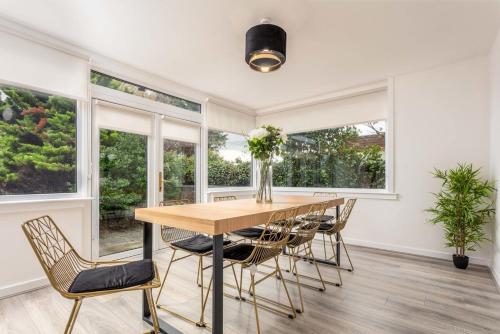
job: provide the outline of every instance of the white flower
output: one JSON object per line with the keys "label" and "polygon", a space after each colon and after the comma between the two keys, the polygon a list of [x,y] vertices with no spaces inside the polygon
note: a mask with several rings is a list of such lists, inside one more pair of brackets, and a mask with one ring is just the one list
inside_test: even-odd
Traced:
{"label": "white flower", "polygon": [[255,128],[257,129],[253,129],[249,134],[249,138],[252,139],[261,139],[265,137],[269,134],[267,130],[264,128]]}
{"label": "white flower", "polygon": [[288,138],[286,134],[282,132],[280,135],[280,136],[284,143],[286,143],[286,142]]}

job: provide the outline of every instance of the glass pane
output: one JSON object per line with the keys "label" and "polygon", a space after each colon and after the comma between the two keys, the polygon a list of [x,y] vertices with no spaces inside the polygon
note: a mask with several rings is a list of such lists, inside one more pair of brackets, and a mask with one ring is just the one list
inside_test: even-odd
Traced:
{"label": "glass pane", "polygon": [[77,126],[77,104],[76,100],[7,85],[0,85],[0,195],[48,194],[53,193],[73,193],[77,191]]}
{"label": "glass pane", "polygon": [[302,133],[290,134],[286,143],[283,156],[276,159],[273,168],[273,182],[275,186],[286,187],[370,188],[375,189],[385,189],[385,143],[386,121],[378,121],[349,126]]}
{"label": "glass pane", "polygon": [[91,71],[91,83],[113,89],[130,94],[142,97],[151,100],[171,105],[198,113],[201,113],[201,104],[164,93],[123,80],[101,73],[95,71]]}
{"label": "glass pane", "polygon": [[196,144],[172,140],[164,139],[164,200],[184,200],[189,203],[196,203]]}
{"label": "glass pane", "polygon": [[99,255],[102,256],[117,253],[142,247],[142,224],[134,219],[134,208],[147,207],[147,136],[103,129],[100,133],[100,168],[99,227]]}
{"label": "glass pane", "polygon": [[228,187],[251,186],[252,164],[252,158],[247,146],[246,139],[243,135],[234,134],[215,130],[209,130],[208,135],[208,187]]}

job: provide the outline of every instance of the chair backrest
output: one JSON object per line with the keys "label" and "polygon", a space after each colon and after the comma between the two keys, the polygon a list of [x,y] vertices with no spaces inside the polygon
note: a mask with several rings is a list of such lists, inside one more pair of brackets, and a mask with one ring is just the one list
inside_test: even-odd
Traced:
{"label": "chair backrest", "polygon": [[297,229],[294,233],[297,237],[301,238],[302,243],[309,241],[313,239],[320,226],[321,222],[320,218],[324,215],[326,210],[328,206],[328,201],[311,205],[309,210],[305,217],[316,217],[316,219],[306,219],[308,220],[303,219],[301,223]]}
{"label": "chair backrest", "polygon": [[337,193],[331,192],[314,192],[313,195],[315,197],[324,197],[333,198],[337,198]]}
{"label": "chair backrest", "polygon": [[349,218],[353,208],[357,200],[358,199],[348,199],[348,200],[344,206],[342,211],[339,217],[336,218],[334,226],[331,232],[336,233],[342,231],[345,227]]}
{"label": "chair backrest", "polygon": [[22,228],[40,263],[53,287],[64,295],[68,290],[75,277],[82,271],[93,267],[92,263],[81,258],[59,228],[49,216],[44,216],[27,221],[23,224]]}
{"label": "chair backrest", "polygon": [[237,200],[237,197],[235,196],[215,196],[217,197],[213,197],[213,202],[228,201],[233,200]]}
{"label": "chair backrest", "polygon": [[266,224],[262,234],[254,243],[255,247],[252,253],[244,262],[257,264],[267,260],[281,253],[288,240],[295,221],[296,221],[297,211],[296,207],[290,209],[286,209],[274,212],[271,216]]}
{"label": "chair backrest", "polygon": [[[165,225],[161,225],[161,236],[163,241],[168,245],[170,245],[170,243],[182,240],[198,235],[199,233],[183,229],[171,227]],[[182,205],[189,204],[184,200],[170,200],[166,201],[159,202],[160,206],[165,206]]]}

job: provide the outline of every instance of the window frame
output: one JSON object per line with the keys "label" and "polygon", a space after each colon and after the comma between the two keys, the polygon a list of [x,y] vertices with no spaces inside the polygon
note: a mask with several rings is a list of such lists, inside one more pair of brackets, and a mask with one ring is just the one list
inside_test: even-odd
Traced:
{"label": "window frame", "polygon": [[252,155],[250,154],[251,159],[250,186],[216,186],[210,187],[208,180],[209,171],[208,170],[208,147],[209,143],[208,136],[209,131],[218,131],[240,136],[245,137],[245,135],[240,133],[224,130],[218,130],[220,129],[206,127],[206,142],[203,147],[204,147],[206,151],[205,155],[206,167],[206,174],[205,178],[206,180],[205,184],[206,186],[205,191],[205,195],[207,199],[211,196],[208,196],[213,193],[238,192],[251,192],[255,191],[257,185],[256,162]]}
{"label": "window frame", "polygon": [[85,177],[90,169],[90,165],[84,162],[90,159],[86,159],[87,155],[88,126],[89,122],[88,111],[89,106],[87,102],[66,94],[59,93],[28,85],[8,81],[0,79],[0,84],[3,85],[13,86],[28,90],[36,91],[48,95],[55,95],[76,101],[76,145],[77,154],[75,163],[76,165],[76,192],[35,194],[0,195],[0,204],[3,203],[29,202],[33,201],[56,200],[88,199],[88,193],[89,185]]}
{"label": "window frame", "polygon": [[[385,143],[385,188],[381,189],[359,188],[336,188],[326,187],[322,188],[314,187],[279,187],[273,186],[273,192],[292,193],[303,193],[326,192],[332,192],[344,194],[360,195],[359,197],[371,198],[372,197],[386,197],[394,200],[397,196],[394,192],[394,107],[394,78],[389,78],[386,83],[385,88],[387,92],[387,116],[385,119],[386,124]],[[301,132],[312,132],[331,128],[316,129],[309,129]],[[337,127],[353,125],[363,123],[356,123],[354,124],[342,124]],[[378,121],[376,120],[367,120],[363,122]],[[378,119],[379,122],[384,119]],[[300,132],[293,132],[291,134]]]}
{"label": "window frame", "polygon": [[[91,68],[89,72],[89,85],[107,88],[120,92],[131,95],[150,101],[156,102],[161,104],[170,106],[181,110],[195,113],[200,114],[202,113],[202,104],[199,100],[184,97],[177,94],[172,94],[159,89],[154,88],[149,85],[145,85],[141,83],[136,80],[131,80],[127,79],[122,76],[118,76],[111,74],[107,71],[103,71],[95,68]],[[92,73],[103,75],[115,80],[121,81],[123,83],[135,86],[138,88],[149,90],[156,93],[156,94],[160,94],[188,102],[199,106],[200,110],[193,110],[186,108],[178,107],[172,104],[151,99],[116,89],[110,87],[92,83]]]}

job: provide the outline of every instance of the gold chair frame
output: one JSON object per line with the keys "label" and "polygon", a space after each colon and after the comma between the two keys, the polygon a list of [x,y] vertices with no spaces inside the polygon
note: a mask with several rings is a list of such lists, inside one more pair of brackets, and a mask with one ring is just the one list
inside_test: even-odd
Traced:
{"label": "gold chair frame", "polygon": [[219,202],[224,201],[237,200],[237,197],[235,196],[229,195],[231,196],[219,196],[213,197],[213,202]]}
{"label": "gold chair frame", "polygon": [[[336,258],[336,246],[339,242],[341,244],[345,252],[349,262],[351,268],[346,268],[340,267],[340,269],[347,270],[351,272],[355,270],[351,260],[349,253],[345,244],[343,240],[341,232],[345,227],[347,223],[357,199],[348,199],[339,217],[336,217],[335,222],[330,229],[326,230],[321,230],[317,231],[323,235],[323,243],[325,258],[325,260],[330,260]],[[331,257],[327,258],[327,252],[326,248],[325,235],[328,236],[333,254]],[[338,234],[339,238],[339,241],[333,239],[331,235]],[[340,266],[340,264],[337,265]]]}
{"label": "gold chair frame", "polygon": [[[291,319],[296,318],[296,311],[291,298],[279,264],[279,257],[288,240],[297,215],[297,209],[293,208],[274,212],[266,224],[264,230],[259,238],[252,244],[254,249],[245,260],[223,259],[231,262],[230,266],[234,269],[235,264],[240,264],[240,281],[238,282],[235,274],[236,288],[238,291],[238,299],[253,304],[255,314],[257,329],[257,333],[260,334],[260,324],[258,312],[258,307],[273,313],[286,316]],[[288,299],[289,306],[261,296],[257,296],[256,291],[256,285],[275,275],[280,279]],[[275,265],[274,270],[258,280],[254,278],[258,271],[257,266],[274,258]],[[243,290],[243,269],[250,268],[250,276],[251,280],[250,287],[248,291]],[[243,291],[252,295],[252,302],[241,296]],[[257,302],[257,299],[261,300],[275,306],[275,307]],[[293,313],[289,314],[276,308],[276,306]]]}
{"label": "gold chair frame", "polygon": [[[288,254],[289,264],[289,271],[296,277],[296,284],[298,288],[301,308],[296,311],[302,314],[304,311],[304,304],[301,286],[314,289],[322,292],[326,290],[326,286],[312,250],[312,243],[321,223],[319,219],[317,220],[303,220],[297,229],[292,234],[286,246],[289,250]],[[315,266],[318,276],[318,278],[311,277],[306,275],[300,274],[296,263],[303,259],[299,256],[301,247],[303,248],[304,256],[309,259],[309,262]],[[324,215],[325,212],[328,206],[328,201],[317,204],[312,204],[306,217],[311,216],[318,217]],[[301,282],[300,277],[321,282],[321,287],[317,287]],[[340,271],[337,267],[339,282],[338,286],[342,285],[342,280]],[[288,280],[286,280],[292,282],[294,281]]]}
{"label": "gold chair frame", "polygon": [[22,228],[28,240],[51,284],[53,288],[57,291],[65,298],[74,300],[74,304],[68,321],[66,325],[64,333],[69,334],[72,332],[76,320],[83,301],[86,298],[101,296],[116,293],[130,291],[143,290],[146,295],[153,323],[154,333],[160,333],[157,315],[153,300],[152,289],[160,287],[157,265],[154,263],[155,277],[149,282],[141,285],[120,289],[98,291],[79,293],[73,293],[69,292],[69,288],[78,274],[84,270],[96,268],[103,265],[123,264],[130,261],[89,261],[81,257],[75,250],[71,244],[59,228],[48,215],[30,220],[22,224]]}
{"label": "gold chair frame", "polygon": [[[166,271],[162,281],[160,289],[155,302],[157,307],[181,319],[194,324],[198,327],[205,327],[209,328],[204,318],[206,306],[211,288],[213,276],[211,278],[207,288],[204,284],[203,272],[207,269],[211,268],[211,265],[203,267],[203,258],[212,255],[212,250],[204,253],[189,252],[189,251],[172,245],[172,243],[186,239],[201,234],[199,233],[163,225],[161,227],[161,236],[163,241],[168,247],[172,249],[172,254]],[[172,265],[174,263],[193,256],[198,256],[197,279],[196,283],[201,290],[200,317],[198,320],[194,320],[159,303],[159,299],[166,285],[166,281]],[[187,204],[186,200],[170,200],[160,202],[160,206],[181,205]],[[189,254],[178,258],[175,258],[177,251],[182,251]]]}

